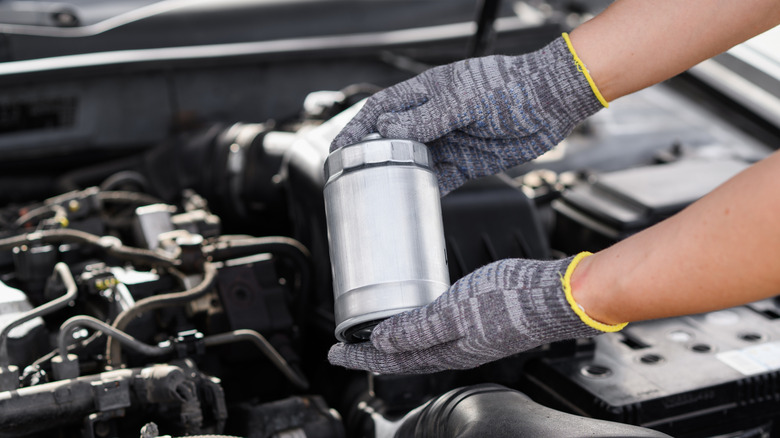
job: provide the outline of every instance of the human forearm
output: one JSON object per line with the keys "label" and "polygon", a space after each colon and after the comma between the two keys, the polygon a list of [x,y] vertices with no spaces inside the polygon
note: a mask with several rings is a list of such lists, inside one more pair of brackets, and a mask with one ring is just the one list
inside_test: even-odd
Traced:
{"label": "human forearm", "polygon": [[747,0],[743,1],[725,0],[618,0],[601,14],[571,32],[572,44],[587,67],[602,94],[609,101],[669,78],[708,58],[713,56],[780,23],[780,0]]}
{"label": "human forearm", "polygon": [[780,199],[777,195],[780,184],[780,153],[776,153],[730,180],[677,215],[582,261],[572,276],[573,297],[594,318],[606,323],[633,321],[704,312],[745,303],[780,293],[780,227],[776,226],[780,213]]}

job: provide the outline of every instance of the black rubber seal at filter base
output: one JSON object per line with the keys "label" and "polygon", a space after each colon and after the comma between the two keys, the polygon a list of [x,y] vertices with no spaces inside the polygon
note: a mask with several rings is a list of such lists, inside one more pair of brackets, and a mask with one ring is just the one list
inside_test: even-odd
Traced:
{"label": "black rubber seal at filter base", "polygon": [[357,343],[369,341],[370,335],[375,327],[385,319],[379,319],[357,324],[345,330],[344,337],[348,343]]}

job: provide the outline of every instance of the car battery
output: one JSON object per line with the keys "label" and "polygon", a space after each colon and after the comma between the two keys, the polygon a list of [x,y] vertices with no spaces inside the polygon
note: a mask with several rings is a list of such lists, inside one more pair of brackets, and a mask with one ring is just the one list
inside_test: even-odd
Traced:
{"label": "car battery", "polygon": [[529,386],[524,391],[559,408],[588,416],[652,428],[677,437],[761,437],[778,436],[780,416],[780,307],[774,298],[747,305],[710,313],[629,324],[622,332],[601,335],[595,338],[595,347],[588,351],[534,360],[527,365],[524,378]]}
{"label": "car battery", "polygon": [[748,166],[747,162],[730,159],[704,159],[698,158],[623,170],[595,175],[563,192],[560,198],[554,201],[552,206],[556,213],[556,230],[552,239],[553,247],[567,253],[576,253],[583,250],[597,251],[672,215],[706,194]]}

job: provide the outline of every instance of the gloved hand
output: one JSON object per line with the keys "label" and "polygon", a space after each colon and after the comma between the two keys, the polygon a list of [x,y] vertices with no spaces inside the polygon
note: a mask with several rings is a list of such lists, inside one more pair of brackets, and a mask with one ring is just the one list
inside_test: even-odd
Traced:
{"label": "gloved hand", "polygon": [[378,325],[372,333],[370,342],[359,344],[336,344],[328,352],[331,364],[385,374],[429,373],[444,370],[470,368],[554,341],[591,336],[622,329],[626,324],[606,325],[589,318],[571,297],[569,282],[574,268],[589,253],[583,253],[575,257],[554,261],[507,259],[484,266],[458,281],[444,294],[427,306],[389,318]]}
{"label": "gloved hand", "polygon": [[567,44],[568,36],[564,35],[536,52],[518,56],[491,56],[465,60],[433,68],[411,79],[381,91],[372,96],[361,110],[332,142],[331,150],[357,142],[370,133],[377,132],[386,138],[412,139],[427,144],[431,150],[442,196],[461,185],[467,180],[496,173],[535,158],[556,145],[570,133],[577,124],[607,104],[598,92],[582,64]]}

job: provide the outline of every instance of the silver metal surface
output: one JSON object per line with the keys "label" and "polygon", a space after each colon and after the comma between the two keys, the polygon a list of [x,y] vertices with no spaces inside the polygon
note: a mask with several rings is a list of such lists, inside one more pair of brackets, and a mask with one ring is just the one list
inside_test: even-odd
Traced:
{"label": "silver metal surface", "polygon": [[362,142],[334,151],[325,162],[325,203],[334,285],[336,336],[340,341],[353,342],[367,339],[374,323],[393,315],[428,304],[450,287],[437,181],[427,147],[423,144],[407,140],[368,138]]}

